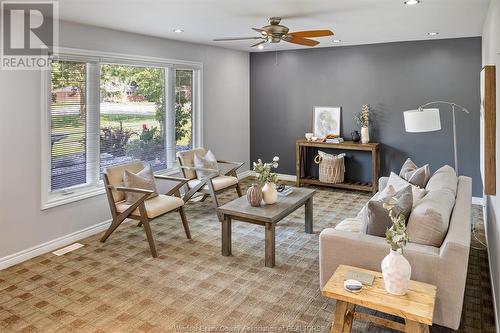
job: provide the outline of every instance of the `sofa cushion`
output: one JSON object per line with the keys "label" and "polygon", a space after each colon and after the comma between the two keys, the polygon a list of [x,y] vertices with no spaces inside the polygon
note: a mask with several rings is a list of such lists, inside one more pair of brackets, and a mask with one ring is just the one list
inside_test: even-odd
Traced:
{"label": "sofa cushion", "polygon": [[408,219],[407,230],[409,241],[417,244],[428,245],[436,247],[440,247],[447,233],[451,215],[455,202],[455,195],[447,188],[431,191],[423,198],[414,207]]}
{"label": "sofa cushion", "polygon": [[[148,198],[149,199],[153,198],[158,196],[157,190],[153,173],[149,164],[146,167],[137,173],[130,172],[129,170],[125,170],[123,176],[123,181],[125,186],[128,187],[154,191]],[[125,192],[125,199],[128,204],[132,204],[138,201],[145,194],[139,193],[129,192]]]}
{"label": "sofa cushion", "polygon": [[383,197],[378,200],[369,200],[367,207],[367,218],[364,222],[363,229],[365,233],[374,236],[385,237],[386,230],[391,227],[393,223],[388,211],[384,206],[392,198],[396,199],[397,203],[393,208],[394,212],[398,214],[402,214],[406,217],[409,215],[412,207],[413,197],[411,184],[402,189],[397,192],[396,193],[391,184],[388,187],[387,197]]}
{"label": "sofa cushion", "polygon": [[338,224],[336,225],[334,229],[344,231],[355,232],[359,233],[360,232],[362,228],[363,222],[361,219],[357,218],[346,218]]}
{"label": "sofa cushion", "polygon": [[414,185],[421,187],[425,187],[430,177],[430,169],[428,164],[421,167],[418,167],[412,160],[408,158],[403,165],[400,171],[399,176]]}
{"label": "sofa cushion", "polygon": [[458,183],[458,178],[455,171],[451,166],[445,165],[436,171],[429,180],[426,186],[426,190],[431,191],[446,189],[452,192],[455,197],[456,195]]}

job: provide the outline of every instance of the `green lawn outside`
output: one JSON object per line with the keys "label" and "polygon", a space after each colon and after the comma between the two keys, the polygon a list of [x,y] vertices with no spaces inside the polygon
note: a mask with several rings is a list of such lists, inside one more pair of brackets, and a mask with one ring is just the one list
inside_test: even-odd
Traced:
{"label": "green lawn outside", "polygon": [[[85,137],[85,127],[80,119],[78,115],[54,115],[52,118],[52,134],[65,134],[67,136],[53,144],[52,149],[52,157],[58,157],[84,152],[85,148],[83,141]],[[161,124],[156,120],[154,115],[146,114],[101,114],[100,119],[100,127],[119,127],[119,121],[122,120],[122,126],[131,130],[139,134],[141,133],[143,124],[146,124],[148,128],[155,126],[159,128]],[[177,142],[177,145],[185,146],[189,144],[190,138],[191,137],[187,136]],[[185,128],[190,128],[192,123],[188,123]],[[134,135],[131,140],[138,138]]]}

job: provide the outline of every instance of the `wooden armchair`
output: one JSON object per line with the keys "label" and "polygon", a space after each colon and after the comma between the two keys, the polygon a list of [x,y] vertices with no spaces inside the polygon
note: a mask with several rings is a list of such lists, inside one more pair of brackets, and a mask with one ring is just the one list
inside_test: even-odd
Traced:
{"label": "wooden armchair", "polygon": [[[177,152],[178,161],[184,178],[188,179],[187,185],[188,190],[184,196],[184,201],[187,202],[195,193],[203,193],[202,202],[209,196],[212,198],[213,205],[216,209],[219,206],[217,196],[220,193],[229,189],[235,189],[240,198],[242,195],[236,172],[244,163],[239,162],[217,161],[221,166],[224,165],[228,170],[223,171],[223,175],[219,173],[222,171],[195,167],[194,164],[194,155],[203,156],[207,153],[203,147],[191,150]],[[213,173],[207,177],[199,180],[196,173],[197,170],[208,171],[208,172],[213,171]]]}
{"label": "wooden armchair", "polygon": [[[123,175],[126,169],[133,173],[139,173],[144,167],[141,161],[134,161],[127,164],[112,167],[105,169],[103,175],[106,192],[112,215],[112,223],[101,239],[101,243],[105,241],[123,221],[127,218],[135,219],[140,221],[138,226],[143,226],[145,231],[150,248],[152,256],[156,258],[157,253],[149,222],[158,217],[170,212],[179,212],[187,238],[191,239],[190,231],[183,208],[184,200],[180,198],[180,194],[179,189],[187,183],[188,179],[159,175],[154,178],[176,183],[166,194],[161,194],[150,199],[148,197],[154,191],[144,189],[125,187],[123,185]],[[125,192],[131,192],[143,194],[134,204],[128,204],[125,200]]]}

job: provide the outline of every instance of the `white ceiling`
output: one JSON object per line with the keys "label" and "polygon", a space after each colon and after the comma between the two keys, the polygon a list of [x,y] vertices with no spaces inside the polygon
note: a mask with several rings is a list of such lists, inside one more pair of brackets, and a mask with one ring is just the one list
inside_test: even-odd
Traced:
{"label": "white ceiling", "polygon": [[[342,42],[334,45],[331,37],[317,38],[321,42],[317,47],[328,47],[336,45],[354,45],[387,42],[480,36],[490,0],[422,0],[420,4],[415,6],[404,5],[402,0],[214,0],[60,0],[60,19],[108,28],[166,38],[218,46],[246,51],[259,51],[248,47],[256,41],[220,42],[213,42],[212,38],[258,36],[250,27],[261,27],[267,24],[267,18],[271,16],[283,16],[282,23],[293,31],[323,29],[331,29]],[[304,48],[286,42],[269,45],[262,51]],[[427,36],[427,32],[439,32],[439,36],[433,37]],[[176,28],[184,29],[184,33],[178,34],[172,31]]]}

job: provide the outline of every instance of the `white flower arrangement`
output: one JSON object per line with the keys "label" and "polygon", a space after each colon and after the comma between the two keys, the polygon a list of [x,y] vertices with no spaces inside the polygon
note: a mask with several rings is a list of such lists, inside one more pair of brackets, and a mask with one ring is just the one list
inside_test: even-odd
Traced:
{"label": "white flower arrangement", "polygon": [[384,202],[383,206],[388,212],[393,224],[391,227],[386,230],[386,242],[390,245],[392,250],[402,254],[409,240],[406,231],[406,216],[403,214],[395,212],[394,208],[397,203],[397,199],[393,197]]}
{"label": "white flower arrangement", "polygon": [[267,163],[263,163],[259,158],[257,162],[253,162],[253,169],[259,182],[264,183],[276,183],[278,179],[277,173],[272,173],[271,170],[273,168],[277,168],[279,164],[278,165],[279,157],[274,155],[272,162]]}

